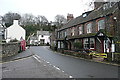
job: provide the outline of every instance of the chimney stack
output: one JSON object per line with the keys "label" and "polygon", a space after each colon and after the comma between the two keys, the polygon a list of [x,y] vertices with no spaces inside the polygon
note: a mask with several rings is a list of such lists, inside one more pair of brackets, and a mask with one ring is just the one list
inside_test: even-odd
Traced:
{"label": "chimney stack", "polygon": [[94,9],[97,9],[101,6],[105,4],[105,1],[103,0],[95,0],[94,5]]}
{"label": "chimney stack", "polygon": [[13,20],[13,25],[18,25],[18,20]]}
{"label": "chimney stack", "polygon": [[67,21],[69,21],[73,19],[74,19],[74,18],[73,14],[68,14],[67,17]]}

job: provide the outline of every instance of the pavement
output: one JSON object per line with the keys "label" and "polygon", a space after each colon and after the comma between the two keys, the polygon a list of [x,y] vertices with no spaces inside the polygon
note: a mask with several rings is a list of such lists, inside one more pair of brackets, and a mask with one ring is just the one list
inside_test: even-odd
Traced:
{"label": "pavement", "polygon": [[16,60],[28,57],[34,55],[31,50],[27,49],[25,50],[27,51],[24,51],[15,55],[14,55],[10,57],[2,58],[2,62],[4,62]]}
{"label": "pavement", "polygon": [[3,80],[5,78],[73,78],[67,74],[63,71],[61,70],[57,67],[52,65],[48,62],[47,62],[38,56],[32,53],[33,52],[29,49],[27,49],[27,50],[14,56],[8,58],[4,58],[3,60],[2,67],[2,76]]}

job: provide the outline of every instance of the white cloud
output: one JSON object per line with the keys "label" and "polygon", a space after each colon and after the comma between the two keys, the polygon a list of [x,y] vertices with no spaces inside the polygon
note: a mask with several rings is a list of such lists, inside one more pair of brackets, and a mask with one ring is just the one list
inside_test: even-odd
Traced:
{"label": "white cloud", "polygon": [[34,15],[43,15],[47,17],[49,21],[50,20],[54,20],[54,18],[57,14],[61,14],[65,16],[68,14],[66,13],[70,13],[74,14],[75,17],[79,16],[79,14],[80,16],[83,11],[84,13],[84,10],[88,8],[87,5],[84,4],[89,1],[87,0],[0,0],[0,8],[1,6],[0,13],[1,11],[0,15],[3,15],[9,11],[21,13],[21,14],[26,13],[32,13]]}

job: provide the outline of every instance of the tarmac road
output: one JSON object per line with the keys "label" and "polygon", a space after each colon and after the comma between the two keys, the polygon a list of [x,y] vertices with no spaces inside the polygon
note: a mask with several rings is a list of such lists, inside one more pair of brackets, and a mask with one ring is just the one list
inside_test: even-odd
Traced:
{"label": "tarmac road", "polygon": [[116,66],[105,64],[93,62],[79,59],[68,56],[60,55],[62,54],[57,54],[57,53],[50,50],[48,46],[36,46],[29,48],[33,51],[31,52],[37,55],[51,64],[58,67],[62,70],[71,75],[75,78],[118,78],[119,75],[118,72],[119,74],[118,69],[120,67]]}

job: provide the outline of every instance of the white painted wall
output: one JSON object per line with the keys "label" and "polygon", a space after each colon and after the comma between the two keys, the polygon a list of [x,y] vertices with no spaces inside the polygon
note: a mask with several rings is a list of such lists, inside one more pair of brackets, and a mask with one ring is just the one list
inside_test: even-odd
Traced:
{"label": "white painted wall", "polygon": [[40,41],[40,39],[45,39],[45,43],[49,43],[50,45],[50,38],[49,37],[51,36],[47,35],[44,35],[42,38],[42,35],[39,35],[38,37],[38,41]]}
{"label": "white painted wall", "polygon": [[6,37],[7,35],[6,39],[7,37],[6,41],[9,42],[11,40],[16,38],[16,39],[20,41],[21,37],[25,40],[26,31],[20,26],[18,24],[18,20],[14,20],[13,25],[12,25],[6,29]]}

